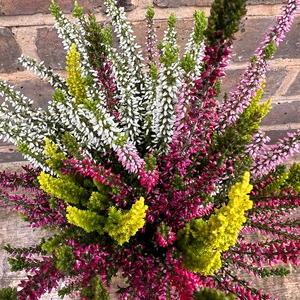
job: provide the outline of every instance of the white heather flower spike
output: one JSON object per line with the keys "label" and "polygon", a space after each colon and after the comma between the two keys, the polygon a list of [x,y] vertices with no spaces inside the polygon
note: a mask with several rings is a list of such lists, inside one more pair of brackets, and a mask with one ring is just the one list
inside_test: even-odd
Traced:
{"label": "white heather flower spike", "polygon": [[107,8],[107,12],[111,19],[112,24],[119,40],[119,45],[122,52],[117,54],[116,51],[111,54],[117,59],[116,63],[113,67],[113,75],[115,78],[119,96],[118,99],[118,110],[120,114],[121,123],[130,139],[133,143],[141,143],[141,126],[143,111],[143,104],[146,100],[145,93],[146,76],[144,72],[145,65],[144,67],[141,51],[137,51],[140,47],[135,42],[135,38],[132,34],[132,30],[129,24],[126,20],[126,16],[123,8],[117,8],[115,0],[107,0],[105,4]]}
{"label": "white heather flower spike", "polygon": [[204,12],[195,11],[194,16],[194,23],[193,21],[194,26],[187,43],[185,49],[185,55],[190,55],[191,60],[194,64],[194,70],[190,72],[189,72],[188,76],[192,78],[197,78],[200,76],[201,72],[202,64],[202,60],[204,56],[204,48],[205,50],[204,37],[203,32],[206,27],[207,23]]}
{"label": "white heather flower spike", "polygon": [[160,149],[163,153],[168,153],[168,146],[172,140],[172,137],[175,129],[174,126],[176,119],[176,115],[175,108],[177,104],[179,91],[178,87],[182,85],[180,79],[181,75],[180,72],[182,71],[179,65],[179,54],[178,56],[179,49],[177,45],[177,34],[175,28],[176,20],[174,14],[170,15],[168,28],[165,33],[160,52],[161,62],[157,81],[157,85],[155,95],[156,97],[151,106],[152,118],[152,130],[154,134],[153,139],[153,144]]}
{"label": "white heather flower spike", "polygon": [[51,69],[46,67],[43,62],[39,62],[41,63],[37,64],[37,61],[33,59],[28,57],[24,57],[24,55],[20,55],[22,56],[18,59],[22,66],[32,71],[36,74],[42,79],[44,79],[48,78],[48,81],[50,84],[52,86],[59,89],[64,89],[66,88],[66,84],[65,79],[60,76],[59,74],[55,74]]}
{"label": "white heather flower spike", "polygon": [[55,136],[57,133],[53,127],[48,128],[47,116],[45,112],[40,108],[33,107],[33,101],[13,89],[14,88],[4,81],[0,81],[0,95],[5,97],[4,101],[1,105],[0,110],[0,134],[7,137],[8,140],[21,148],[25,158],[35,165],[40,167],[46,171],[50,170],[40,162],[46,161],[43,152],[45,137]]}

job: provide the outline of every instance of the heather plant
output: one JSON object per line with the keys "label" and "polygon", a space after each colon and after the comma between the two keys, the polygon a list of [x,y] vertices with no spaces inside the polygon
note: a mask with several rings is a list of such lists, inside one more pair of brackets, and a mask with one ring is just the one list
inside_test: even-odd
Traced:
{"label": "heather plant", "polygon": [[[50,9],[56,21],[55,26],[67,52],[65,78],[57,74],[43,64],[22,55],[20,62],[54,87],[55,91],[47,109],[36,108],[30,99],[16,91],[6,81],[0,81],[0,93],[5,99],[0,108],[1,135],[15,144],[31,164],[16,174],[0,172],[1,202],[9,208],[18,211],[21,218],[31,226],[52,230],[52,235],[27,248],[17,248],[6,244],[5,249],[10,255],[9,262],[13,271],[26,270],[27,278],[21,281],[16,289],[7,288],[0,291],[8,299],[39,299],[43,294],[56,290],[61,297],[72,294],[84,299],[109,299],[109,292],[114,276],[121,275],[125,283],[117,292],[119,299],[272,299],[269,295],[251,285],[250,280],[240,277],[241,272],[260,278],[288,275],[288,263],[298,265],[300,249],[298,216],[292,214],[300,205],[300,165],[296,163],[288,170],[282,163],[299,150],[300,130],[272,144],[258,125],[271,108],[271,101],[261,103],[269,62],[285,34],[290,28],[300,3],[298,0],[288,0],[274,26],[267,31],[265,38],[255,52],[235,89],[218,101],[221,83],[226,74],[234,38],[242,18],[246,13],[246,0],[214,0],[208,20],[199,10],[194,13],[194,26],[187,44],[181,55],[177,42],[175,13],[170,15],[163,39],[158,44],[155,32],[154,8],[149,7],[146,16],[147,29],[144,54],[139,48],[123,9],[117,7],[115,0],[107,0],[106,4],[110,25],[101,26],[92,15],[85,16],[75,0],[74,14],[76,21],[70,22],[53,0]],[[261,233],[262,238],[254,241],[249,234]],[[113,47],[113,37],[117,37],[118,49]],[[286,267],[275,266],[281,261]]]}

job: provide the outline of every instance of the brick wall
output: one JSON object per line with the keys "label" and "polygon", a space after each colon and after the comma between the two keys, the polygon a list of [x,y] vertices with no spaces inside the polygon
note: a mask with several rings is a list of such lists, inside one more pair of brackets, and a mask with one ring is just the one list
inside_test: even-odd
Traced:
{"label": "brick wall", "polygon": [[[54,18],[47,12],[51,0],[0,0],[0,76],[13,84],[26,95],[35,100],[37,105],[47,108],[47,102],[51,99],[52,89],[33,74],[25,70],[17,63],[17,58],[22,54],[43,61],[52,68],[62,73],[65,66],[65,53],[53,27]],[[271,96],[273,100],[273,108],[262,124],[262,129],[266,131],[273,141],[285,135],[286,131],[293,131],[300,127],[300,14],[298,14],[291,31],[277,51],[272,63],[272,70],[269,72],[263,102]],[[274,24],[276,17],[280,12],[280,8],[284,0],[249,0],[248,13],[236,37],[232,58],[227,77],[223,83],[223,90],[227,91],[235,86],[242,71],[245,67],[249,58],[262,39],[266,29]],[[180,46],[183,48],[192,26],[192,14],[196,7],[202,9],[208,14],[212,0],[119,0],[119,4],[125,8],[132,23],[137,36],[137,40],[140,44],[144,43],[145,26],[143,20],[148,5],[153,4],[156,9],[156,25],[159,38],[161,38],[166,27],[166,21],[171,11],[175,11],[178,21],[177,26]],[[15,222],[16,215],[8,215],[0,209],[0,229],[0,246],[15,239],[15,232],[22,230],[17,239],[23,243],[26,239],[32,241],[31,237],[38,235],[31,231],[25,231],[24,227]],[[268,290],[273,290],[275,286],[280,299],[297,299],[300,293],[298,284],[300,277],[297,270],[293,269],[292,274],[288,281],[279,279],[266,285]],[[0,141],[0,167],[9,169],[17,165],[12,162],[22,161],[21,155],[15,152],[15,146]],[[86,12],[93,11],[99,21],[105,21],[103,0],[78,0],[79,4],[85,7]],[[8,266],[4,261],[4,256],[0,252],[0,285],[9,283],[16,279],[8,271]],[[56,0],[66,14],[70,15],[74,0]],[[299,156],[295,159],[300,160]]]}

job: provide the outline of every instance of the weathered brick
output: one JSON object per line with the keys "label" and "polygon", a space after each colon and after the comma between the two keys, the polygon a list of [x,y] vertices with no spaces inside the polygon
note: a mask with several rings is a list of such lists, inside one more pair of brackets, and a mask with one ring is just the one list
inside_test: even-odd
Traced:
{"label": "weathered brick", "polygon": [[248,4],[252,5],[263,4],[281,4],[284,2],[281,0],[248,0],[247,3]]}
{"label": "weathered brick", "polygon": [[125,8],[125,11],[129,11],[133,10],[136,6],[135,3],[139,1],[137,0],[118,0],[118,5]]}
{"label": "weathered brick", "polygon": [[[267,98],[272,97],[278,88],[281,84],[287,73],[287,70],[283,68],[279,68],[281,69],[274,69],[267,73],[266,84],[264,92],[262,98]],[[239,79],[243,73],[244,69],[231,69],[226,71],[226,77],[222,79],[221,92],[222,96],[225,92],[229,92],[235,88],[239,81]]]}
{"label": "weathered brick", "polygon": [[48,106],[48,102],[51,101],[54,90],[48,83],[43,81],[38,78],[37,79],[33,79],[21,81],[14,83],[15,89],[19,91],[30,99],[34,100],[34,106],[36,107],[40,107],[46,110]]}
{"label": "weathered brick", "polygon": [[[49,1],[33,0],[2,0],[0,3],[0,13],[3,15],[24,15],[40,13],[49,13],[50,0]],[[77,0],[80,6],[84,7],[85,12],[97,12],[103,9],[105,0]],[[57,5],[61,7],[62,11],[69,14],[72,10],[74,5],[74,0],[56,0]],[[123,6],[127,10],[131,10],[135,7],[132,0],[119,0],[119,5]]]}
{"label": "weathered brick", "polygon": [[262,17],[258,18],[248,17],[243,22],[240,27],[239,33],[238,31],[235,36],[237,39],[234,41],[233,46],[232,61],[236,62],[240,62],[249,60],[253,55],[255,50],[259,45],[262,40],[263,42],[265,31],[275,23],[276,19],[273,17]]}
{"label": "weathered brick", "polygon": [[4,143],[3,139],[0,139],[0,147],[4,147],[2,146],[8,147],[14,145],[12,143],[5,141]]}
{"label": "weathered brick", "polygon": [[279,140],[277,139],[282,139],[286,137],[288,132],[293,133],[297,131],[293,129],[288,129],[286,130],[271,130],[265,131],[266,135],[270,137],[270,139],[271,139],[269,144],[274,144]]}
{"label": "weathered brick", "polygon": [[234,89],[236,86],[239,80],[239,79],[243,72],[243,70],[239,69],[236,69],[232,70],[228,70],[226,71],[226,75],[222,80],[221,89],[221,93],[219,97],[219,99],[222,99],[224,95],[225,91],[227,93]]}
{"label": "weathered brick", "polygon": [[11,31],[7,28],[0,28],[0,42],[1,40],[0,47],[0,72],[12,72],[23,68],[20,65],[17,60],[20,57],[21,53],[19,46],[14,37]]}
{"label": "weathered brick", "polygon": [[37,52],[42,61],[44,61],[46,66],[49,66],[54,69],[65,69],[66,64],[65,64],[67,52],[63,49],[62,40],[58,36],[56,29],[54,28],[43,27],[37,29],[37,35],[36,42]]}
{"label": "weathered brick", "polygon": [[0,156],[0,163],[5,163],[21,161],[25,161],[25,160],[21,153],[17,152],[14,150],[15,151],[7,152],[2,152]]}
{"label": "weathered brick", "polygon": [[[232,58],[233,61],[238,62],[244,61],[249,59],[253,55],[254,51],[264,39],[264,36],[267,29],[275,25],[276,21],[276,17],[247,17],[241,24],[239,32],[235,35],[237,39],[234,43]],[[297,16],[293,24],[290,32],[286,34],[286,37],[283,42],[281,42],[276,52],[275,53],[274,58],[300,58],[300,37],[299,33],[300,29],[300,16]]]}
{"label": "weathered brick", "polygon": [[[160,7],[167,7],[174,8],[182,6],[210,6],[213,2],[213,0],[153,0],[154,4]],[[247,1],[248,5],[267,4],[273,4],[282,3],[282,0],[249,0]]]}
{"label": "weathered brick", "polygon": [[274,125],[283,124],[296,123],[300,123],[300,101],[294,101],[296,102],[286,103],[275,103],[271,106],[273,107],[266,117],[262,121],[261,125]]}
{"label": "weathered brick", "polygon": [[[17,81],[13,81],[9,80],[8,83],[16,88],[14,89],[18,91],[19,91],[24,95],[30,99],[33,100],[33,105],[36,107],[40,107],[43,109],[47,109],[48,105],[48,102],[51,101],[54,90],[48,83],[43,81],[38,78],[34,79],[32,77],[32,79]],[[0,105],[3,101],[3,97],[0,97]],[[0,146],[2,146],[1,143],[0,141]]]}
{"label": "weathered brick", "polygon": [[287,91],[285,95],[287,96],[298,95],[300,94],[300,73],[298,73],[298,74],[294,81],[290,86]]}
{"label": "weathered brick", "polygon": [[262,98],[268,98],[273,96],[277,90],[281,85],[282,82],[286,76],[288,72],[287,69],[283,68],[279,68],[275,69],[271,69],[271,71],[267,72],[266,83],[265,90],[264,88],[264,93]]}
{"label": "weathered brick", "polygon": [[291,59],[295,58],[299,59],[300,57],[300,33],[299,35],[300,29],[300,16],[297,16],[294,21],[292,26],[290,32],[287,33],[286,36],[284,40],[279,46],[274,56],[274,58],[287,58]]}

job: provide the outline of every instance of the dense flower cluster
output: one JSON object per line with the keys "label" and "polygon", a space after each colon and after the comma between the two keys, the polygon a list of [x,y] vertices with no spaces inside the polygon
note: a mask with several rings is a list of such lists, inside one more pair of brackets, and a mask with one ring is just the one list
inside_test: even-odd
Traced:
{"label": "dense flower cluster", "polygon": [[[176,18],[172,13],[162,41],[157,44],[154,22],[154,9],[150,6],[146,15],[147,28],[144,54],[140,51],[123,9],[117,7],[116,0],[106,0],[107,14],[112,24],[102,28],[93,15],[85,16],[75,0],[74,23],[64,16],[53,0],[50,9],[56,21],[55,25],[68,53],[66,59],[67,78],[60,77],[43,64],[22,56],[20,62],[43,79],[48,79],[55,92],[46,110],[36,108],[32,101],[16,91],[6,82],[0,80],[0,93],[5,99],[0,108],[0,135],[14,143],[34,167],[24,167],[24,172],[18,174],[0,173],[1,203],[14,210],[31,226],[52,229],[54,234],[29,248],[4,247],[10,254],[9,262],[13,271],[26,270],[27,278],[21,281],[17,289],[1,289],[0,294],[15,299],[34,300],[55,289],[60,296],[74,294],[83,299],[109,299],[109,292],[114,276],[123,276],[124,284],[118,291],[119,299],[178,299],[182,300],[201,299],[271,299],[271,296],[256,288],[240,277],[240,270],[256,277],[285,276],[290,272],[285,268],[275,266],[278,262],[298,264],[300,251],[299,219],[293,213],[300,205],[300,164],[295,164],[288,170],[282,165],[283,161],[299,150],[300,130],[271,145],[258,125],[271,108],[270,101],[260,104],[270,60],[280,42],[289,30],[300,4],[300,0],[288,0],[276,22],[252,57],[236,88],[221,101],[217,100],[230,58],[234,37],[241,19],[246,13],[246,0],[214,0],[208,20],[199,10],[194,13],[194,27],[182,56],[177,45]],[[263,233],[261,239],[252,239],[250,234]],[[111,26],[119,43],[115,49]]]}

